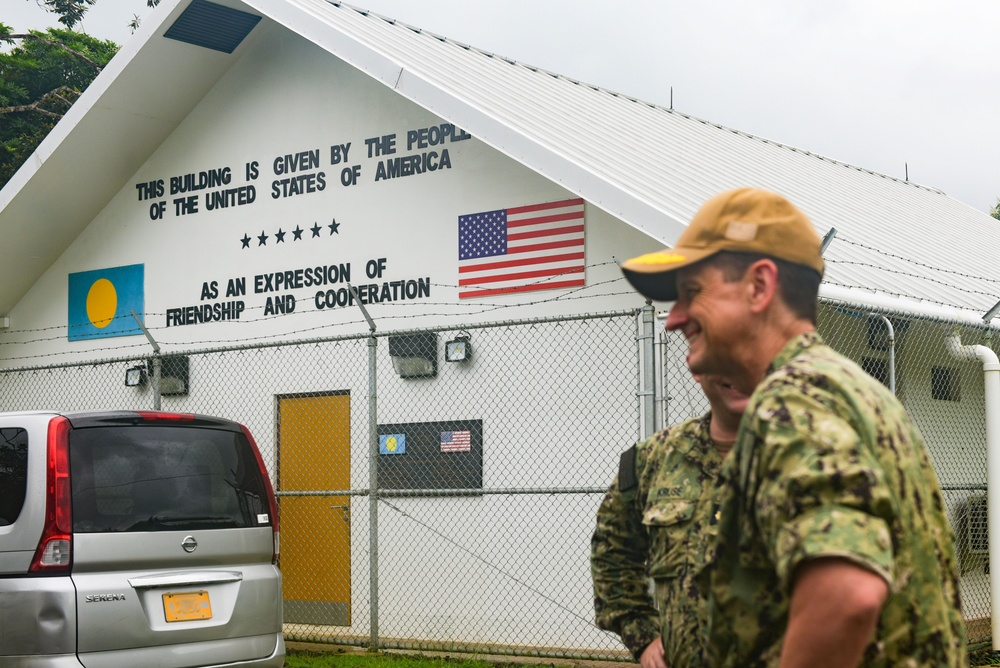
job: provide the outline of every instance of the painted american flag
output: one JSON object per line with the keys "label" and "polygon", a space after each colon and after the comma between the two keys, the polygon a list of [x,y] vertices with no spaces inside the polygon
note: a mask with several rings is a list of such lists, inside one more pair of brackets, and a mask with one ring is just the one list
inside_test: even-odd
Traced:
{"label": "painted american flag", "polygon": [[459,298],[471,298],[513,293],[584,286],[584,199],[572,199],[469,214],[459,216]]}
{"label": "painted american flag", "polygon": [[471,452],[471,433],[467,430],[463,431],[453,431],[441,432],[440,447],[441,452]]}

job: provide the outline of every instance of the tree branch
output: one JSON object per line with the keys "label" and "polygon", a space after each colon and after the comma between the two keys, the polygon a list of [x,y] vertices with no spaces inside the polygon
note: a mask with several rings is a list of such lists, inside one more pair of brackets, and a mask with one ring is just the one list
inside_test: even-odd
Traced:
{"label": "tree branch", "polygon": [[42,98],[50,96],[61,101],[67,105],[67,107],[72,106],[73,102],[68,99],[62,95],[55,91],[53,91]]}
{"label": "tree branch", "polygon": [[21,105],[6,107],[0,107],[0,115],[11,113],[32,111],[52,118],[61,119],[64,115],[50,111],[41,107],[46,101],[54,98],[63,101],[68,107],[73,104],[61,94],[69,92],[78,95],[77,91],[67,86],[62,86],[47,93],[34,102],[26,105]]}
{"label": "tree branch", "polygon": [[104,68],[83,54],[64,45],[58,42],[46,39],[37,35],[31,34],[10,34],[3,39],[6,41],[12,41],[16,39],[27,40],[33,40],[53,47],[57,47],[79,58],[91,66],[99,72]]}
{"label": "tree branch", "polygon": [[61,119],[63,115],[48,111],[44,109],[37,108],[37,102],[29,105],[25,105],[0,108],[0,114],[14,113],[17,112],[33,111],[40,114],[57,119]]}

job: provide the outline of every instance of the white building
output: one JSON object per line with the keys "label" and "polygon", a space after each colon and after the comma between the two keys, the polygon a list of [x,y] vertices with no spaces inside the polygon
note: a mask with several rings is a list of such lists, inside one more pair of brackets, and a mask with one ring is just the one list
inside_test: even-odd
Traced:
{"label": "white building", "polygon": [[[453,448],[478,455],[479,487],[508,495],[400,498],[379,511],[411,522],[394,525],[396,544],[424,555],[406,569],[370,566],[365,492],[283,502],[283,564],[292,570],[346,565],[324,591],[311,591],[286,610],[300,637],[355,638],[369,634],[368,611],[400,646],[501,644],[600,653],[615,644],[589,626],[586,545],[599,493],[571,507],[558,495],[566,487],[599,488],[612,479],[619,452],[652,424],[635,344],[635,312],[645,304],[623,281],[615,262],[672,243],[706,197],[728,188],[750,184],[784,193],[810,216],[821,235],[831,232],[821,332],[890,383],[927,435],[957,525],[986,483],[982,367],[949,354],[945,335],[961,324],[963,343],[988,343],[993,327],[982,319],[998,300],[998,222],[936,190],[844,164],[532,68],[341,4],[319,0],[164,0],[0,194],[0,369],[3,406],[149,407],[149,387],[124,387],[119,374],[153,352],[129,309],[134,309],[163,353],[191,356],[180,393],[164,389],[163,408],[225,413],[251,424],[282,491],[365,490],[372,440],[365,337],[370,326],[350,297],[351,284],[380,332],[434,330],[454,340],[473,327],[471,365],[441,365],[435,380],[402,380],[381,363],[378,423],[387,468],[401,461],[388,456],[410,424],[472,437]],[[618,360],[598,335],[539,341],[522,328],[509,339],[497,322],[613,313],[624,318]],[[311,358],[303,346],[286,347],[245,367],[197,352],[311,340],[342,341],[351,359]],[[344,510],[337,556],[306,557],[310,540],[291,532],[331,507]],[[663,415],[670,422],[701,408],[668,344]],[[989,616],[988,576],[973,558],[963,581],[969,619]],[[533,524],[531,543],[506,567],[488,559],[523,538],[507,531]],[[107,363],[47,387],[41,369],[96,361]],[[488,361],[512,354],[541,381],[523,384]],[[420,586],[429,555],[440,555],[454,578]],[[535,593],[499,613],[497,581]],[[515,495],[529,486],[551,494],[529,502]],[[896,339],[889,345],[880,315],[890,316]],[[515,398],[524,408],[512,414],[498,408]],[[555,440],[587,446],[545,449]],[[342,475],[317,480],[317,470],[335,470]],[[461,539],[441,530],[462,523]],[[300,438],[289,425],[309,427]]]}

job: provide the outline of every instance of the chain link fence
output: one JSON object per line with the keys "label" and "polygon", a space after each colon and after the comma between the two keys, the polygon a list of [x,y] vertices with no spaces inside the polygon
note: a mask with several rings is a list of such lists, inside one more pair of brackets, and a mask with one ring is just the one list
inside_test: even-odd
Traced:
{"label": "chain link fence", "polygon": [[[681,335],[655,332],[651,309],[567,318],[470,325],[460,328],[392,332],[57,366],[0,370],[0,410],[161,409],[226,416],[249,426],[270,469],[279,502],[287,639],[410,649],[463,651],[594,659],[628,659],[617,637],[594,627],[588,549],[597,507],[616,472],[620,452],[651,431],[705,412],[708,405],[684,364],[686,345]],[[985,554],[986,461],[982,369],[948,355],[945,338],[958,332],[963,344],[991,344],[988,331],[824,301],[819,329],[828,341],[894,389],[925,436],[943,486],[961,557],[963,599],[972,643],[989,635],[989,577]],[[127,369],[146,382],[124,385]]]}
{"label": "chain link fence", "polygon": [[[617,638],[594,627],[588,549],[596,509],[616,469],[618,454],[640,436],[637,312],[469,326],[459,329],[394,332],[275,345],[169,354],[157,360],[133,358],[0,372],[0,410],[161,409],[220,415],[248,425],[270,469],[280,506],[286,637],[290,639],[417,649],[483,650],[544,656],[625,657]],[[143,369],[146,383],[128,388],[123,381],[128,369]],[[156,361],[161,365],[159,385],[153,382]]]}
{"label": "chain link fence", "polygon": [[958,358],[949,349],[948,340],[954,336],[963,345],[981,345],[997,350],[992,331],[986,327],[915,318],[899,313],[864,310],[850,305],[829,303],[823,306],[820,315],[820,331],[831,345],[856,361],[868,372],[893,390],[924,437],[938,476],[952,526],[956,533],[956,546],[961,572],[961,592],[970,645],[988,640],[990,635],[990,587],[987,554],[986,513],[987,460],[984,371],[981,363]]}

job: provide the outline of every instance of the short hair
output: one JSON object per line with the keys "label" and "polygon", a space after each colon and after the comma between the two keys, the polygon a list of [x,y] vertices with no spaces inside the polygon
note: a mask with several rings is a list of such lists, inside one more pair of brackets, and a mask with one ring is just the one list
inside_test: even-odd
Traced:
{"label": "short hair", "polygon": [[722,251],[706,259],[705,263],[719,268],[726,282],[733,282],[742,278],[749,266],[760,259],[768,259],[774,262],[778,269],[778,291],[783,301],[798,318],[809,320],[815,327],[818,317],[818,292],[822,277],[817,271],[807,266],[793,263],[763,254],[728,251]]}

